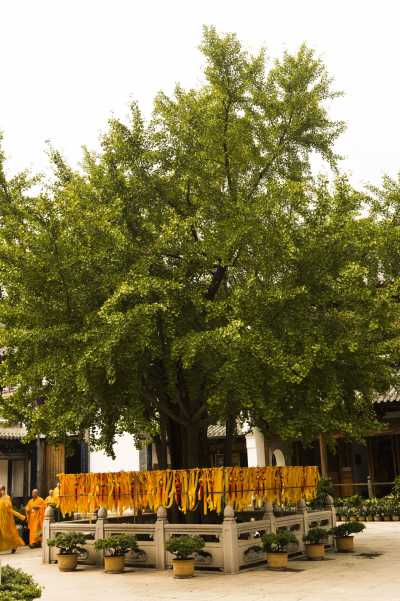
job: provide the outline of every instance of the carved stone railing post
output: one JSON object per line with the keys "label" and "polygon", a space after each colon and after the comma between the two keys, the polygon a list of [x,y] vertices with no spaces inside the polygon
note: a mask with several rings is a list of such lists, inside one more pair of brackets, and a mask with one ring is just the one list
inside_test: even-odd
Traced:
{"label": "carved stone railing post", "polygon": [[[105,524],[107,521],[107,508],[101,507],[98,511],[96,524],[95,535],[95,540],[101,539],[105,538]],[[97,551],[96,560],[96,564],[102,566],[104,562],[104,555],[103,551]]]}
{"label": "carved stone railing post", "polygon": [[51,537],[50,528],[50,524],[55,521],[55,512],[54,507],[48,506],[45,511],[42,532],[42,563],[50,563],[50,559],[51,550],[47,544],[47,540]]}
{"label": "carved stone railing post", "polygon": [[276,532],[276,518],[275,518],[273,506],[271,502],[267,502],[265,505],[265,509],[264,513],[263,518],[267,523],[267,532]]}
{"label": "carved stone railing post", "polygon": [[[300,500],[297,505],[297,508],[298,512],[302,514],[303,531],[303,535],[307,534],[309,530],[309,512],[308,512],[306,503],[304,499],[300,499]],[[302,535],[298,540],[299,546],[301,550],[304,548],[303,537]]]}
{"label": "carved stone railing post", "polygon": [[165,526],[168,522],[167,512],[164,507],[160,506],[157,511],[157,519],[155,525],[154,535],[155,549],[155,556],[156,568],[162,570],[166,570],[166,547]]}
{"label": "carved stone railing post", "polygon": [[331,517],[331,527],[335,527],[336,525],[336,511],[333,497],[329,495],[327,495],[325,499],[325,506],[326,510],[330,511]]}
{"label": "carved stone railing post", "polygon": [[238,537],[238,533],[237,524],[233,508],[231,506],[227,505],[224,510],[224,519],[222,527],[223,558],[224,562],[224,573],[229,573],[231,574],[239,572],[240,564],[239,558]]}

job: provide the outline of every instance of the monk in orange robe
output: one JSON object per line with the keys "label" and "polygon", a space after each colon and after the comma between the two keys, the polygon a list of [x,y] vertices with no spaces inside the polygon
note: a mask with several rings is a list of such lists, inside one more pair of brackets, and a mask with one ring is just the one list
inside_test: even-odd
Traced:
{"label": "monk in orange robe", "polygon": [[53,490],[49,490],[49,495],[46,497],[45,502],[46,507],[50,506],[55,507],[56,505],[56,501],[54,496],[54,492]]}
{"label": "monk in orange robe", "polygon": [[13,510],[11,499],[5,492],[3,488],[0,491],[0,551],[12,550],[12,552],[15,552],[16,548],[20,546],[24,546],[24,542],[19,536],[15,523],[14,516],[24,521],[26,517]]}
{"label": "monk in orange robe", "polygon": [[40,546],[41,542],[43,522],[46,505],[44,500],[39,495],[39,491],[35,488],[32,492],[32,497],[26,507],[27,517],[29,532],[29,547],[35,547]]}

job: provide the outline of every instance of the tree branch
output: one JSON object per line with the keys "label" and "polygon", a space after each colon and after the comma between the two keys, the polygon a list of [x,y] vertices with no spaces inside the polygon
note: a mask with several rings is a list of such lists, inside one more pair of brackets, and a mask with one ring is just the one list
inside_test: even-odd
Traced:
{"label": "tree branch", "polygon": [[208,300],[214,300],[215,297],[226,274],[227,267],[219,264],[214,272],[211,283],[204,297]]}
{"label": "tree branch", "polygon": [[229,114],[232,103],[230,99],[224,104],[224,117],[223,140],[223,146],[224,162],[225,174],[228,184],[228,189],[232,197],[236,199],[236,192],[234,188],[231,171],[230,162],[227,134],[228,134],[229,122]]}
{"label": "tree branch", "polygon": [[206,405],[202,405],[193,415],[191,419],[191,422],[195,422],[199,421],[203,414],[207,412],[207,408]]}
{"label": "tree branch", "polygon": [[289,118],[279,138],[276,151],[268,162],[260,171],[256,177],[255,181],[248,194],[245,200],[250,200],[251,198],[257,190],[260,183],[266,176],[276,160],[280,154],[280,150],[284,142],[291,124],[294,112],[294,108],[290,114]]}

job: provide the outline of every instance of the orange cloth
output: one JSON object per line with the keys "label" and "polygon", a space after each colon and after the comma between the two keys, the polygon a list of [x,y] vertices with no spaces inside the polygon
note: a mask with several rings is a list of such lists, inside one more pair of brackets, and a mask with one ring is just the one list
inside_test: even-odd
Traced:
{"label": "orange cloth", "polygon": [[37,544],[41,542],[42,530],[44,517],[44,513],[46,506],[45,502],[41,497],[31,498],[26,507],[29,532],[29,544],[32,545]]}
{"label": "orange cloth", "polygon": [[60,496],[59,485],[57,485],[53,490],[53,497],[54,503],[56,507],[59,507],[60,501]]}
{"label": "orange cloth", "polygon": [[10,497],[7,495],[0,498],[0,551],[4,551],[16,548],[20,546],[24,546],[24,541],[19,537],[17,529],[15,525],[14,515],[20,519],[25,520],[24,516],[13,510]]}

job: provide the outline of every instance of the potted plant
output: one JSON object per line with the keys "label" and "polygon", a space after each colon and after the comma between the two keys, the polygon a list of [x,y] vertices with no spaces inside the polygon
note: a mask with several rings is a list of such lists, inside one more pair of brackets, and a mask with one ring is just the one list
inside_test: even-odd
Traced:
{"label": "potted plant", "polygon": [[54,538],[48,539],[47,544],[51,547],[55,547],[59,550],[57,556],[58,567],[60,571],[73,571],[76,569],[78,561],[78,555],[86,552],[80,545],[84,545],[88,537],[82,533],[72,532],[66,532],[64,533],[58,532]]}
{"label": "potted plant", "polygon": [[376,500],[374,499],[367,499],[365,502],[365,510],[366,520],[368,521],[372,521],[374,520],[374,516],[376,513],[377,506],[376,504]]}
{"label": "potted plant", "polygon": [[348,507],[346,510],[345,516],[348,521],[358,521],[358,510],[354,507]]}
{"label": "potted plant", "polygon": [[400,504],[399,502],[395,502],[393,505],[392,516],[392,520],[395,521],[399,521],[400,515]]}
{"label": "potted plant", "polygon": [[344,508],[341,506],[340,506],[336,508],[336,517],[337,521],[342,521],[342,519],[344,512]]}
{"label": "potted plant", "polygon": [[375,514],[374,515],[374,521],[381,521],[381,517],[383,510],[382,504],[378,501],[377,501]]}
{"label": "potted plant", "polygon": [[383,517],[384,521],[391,521],[392,517],[392,506],[389,500],[383,505]]}
{"label": "potted plant", "polygon": [[181,535],[172,537],[167,541],[166,549],[176,557],[172,560],[174,578],[189,578],[194,576],[194,561],[193,554],[200,551],[205,545],[204,539],[198,536]]}
{"label": "potted plant", "polygon": [[115,534],[103,539],[97,539],[95,542],[95,550],[104,552],[104,568],[106,573],[114,574],[123,572],[125,565],[125,556],[128,551],[135,550],[133,551],[139,550],[135,536],[122,533],[123,534]]}
{"label": "potted plant", "polygon": [[268,567],[272,569],[279,569],[286,568],[288,564],[288,544],[297,544],[297,539],[293,532],[289,530],[280,530],[274,533],[267,533],[263,535],[262,540],[264,550],[266,550]]}
{"label": "potted plant", "polygon": [[41,597],[42,591],[41,587],[35,582],[31,576],[20,569],[16,569],[8,565],[4,565],[1,569],[0,601],[32,601]]}
{"label": "potted plant", "polygon": [[338,552],[352,552],[354,549],[354,538],[353,534],[360,532],[365,529],[365,524],[358,522],[346,522],[335,527],[331,529],[330,533],[335,537],[336,543],[336,547]]}
{"label": "potted plant", "polygon": [[308,533],[304,535],[303,539],[305,543],[305,548],[307,557],[311,560],[322,560],[325,554],[325,541],[329,533],[327,529],[316,527],[309,529]]}

